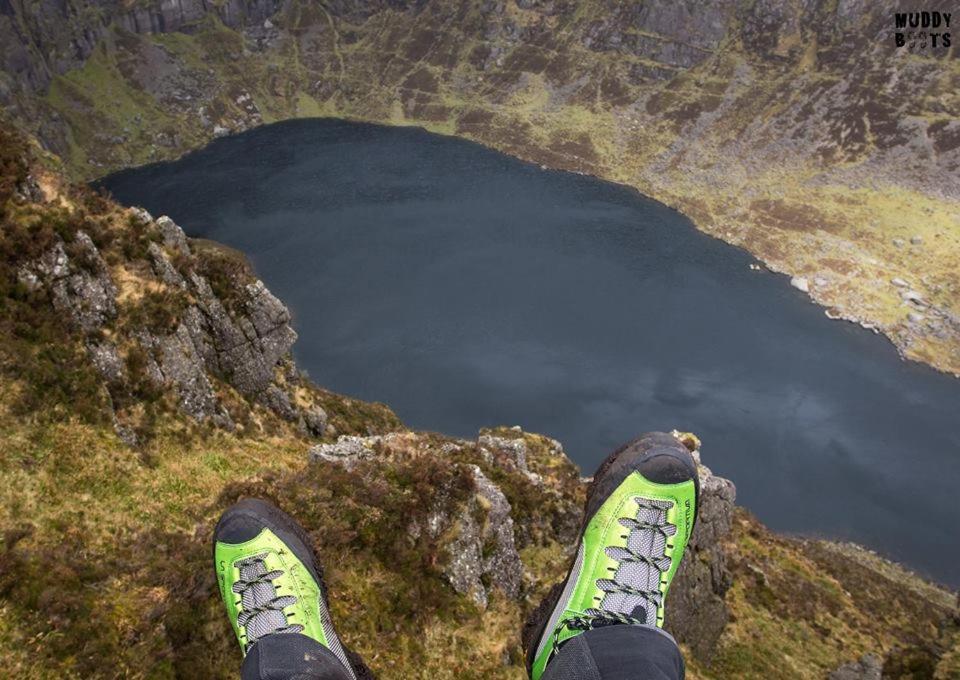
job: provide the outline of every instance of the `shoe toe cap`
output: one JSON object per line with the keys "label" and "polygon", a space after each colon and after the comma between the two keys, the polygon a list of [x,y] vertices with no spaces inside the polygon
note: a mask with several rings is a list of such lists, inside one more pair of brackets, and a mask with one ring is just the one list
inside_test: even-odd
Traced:
{"label": "shoe toe cap", "polygon": [[696,478],[697,474],[696,466],[691,455],[681,447],[670,446],[672,447],[656,447],[646,453],[638,465],[638,469],[645,478],[653,482],[661,484],[678,484]]}
{"label": "shoe toe cap", "polygon": [[244,499],[227,510],[223,515],[218,523],[214,533],[214,541],[229,544],[240,544],[256,538],[268,526],[263,509],[257,501]]}

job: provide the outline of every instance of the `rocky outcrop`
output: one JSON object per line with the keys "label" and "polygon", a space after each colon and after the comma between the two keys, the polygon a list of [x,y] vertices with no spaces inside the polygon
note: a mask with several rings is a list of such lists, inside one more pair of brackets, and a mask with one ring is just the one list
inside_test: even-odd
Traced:
{"label": "rocky outcrop", "polygon": [[[287,308],[258,280],[236,284],[230,308],[215,292],[204,275],[182,229],[166,216],[155,220],[147,212],[139,209],[130,212],[147,238],[146,258],[154,278],[147,277],[129,261],[118,267],[120,277],[140,276],[121,290],[92,237],[80,230],[69,239],[59,238],[43,255],[19,267],[18,280],[29,290],[46,289],[54,307],[85,339],[88,355],[115,403],[129,403],[133,386],[126,366],[131,350],[144,353],[146,377],[157,389],[172,388],[181,411],[194,419],[228,429],[236,427],[220,395],[224,385],[310,433],[321,436],[327,429],[327,415],[318,404],[304,403],[295,396],[297,372],[290,369],[289,352],[296,338]],[[136,442],[121,414],[113,414],[118,431],[127,442]]]}
{"label": "rocky outcrop", "polygon": [[[41,90],[47,87],[55,76],[82,65],[100,42],[114,40],[114,29],[140,34],[173,32],[212,14],[227,27],[236,28],[261,24],[281,7],[279,0],[229,0],[223,3],[212,4],[199,0],[164,0],[128,5],[110,0],[97,0],[84,6],[66,3],[47,3],[24,9],[16,0],[0,0],[0,68],[4,77],[0,82],[0,103],[10,103],[18,92],[26,89]],[[29,14],[29,21],[16,20],[25,9]]]}
{"label": "rocky outcrop", "polygon": [[21,283],[31,289],[42,285],[49,289],[55,309],[69,318],[76,327],[85,334],[93,334],[116,316],[116,290],[103,259],[90,237],[85,232],[78,232],[72,244],[74,255],[72,259],[67,255],[63,241],[58,242],[35,262],[22,267],[18,274]]}
{"label": "rocky outcrop", "polygon": [[[453,468],[462,464],[469,477],[471,492],[463,499],[452,485],[438,489],[435,501],[424,519],[414,519],[408,527],[408,534],[415,540],[423,534],[442,544],[442,575],[456,592],[469,597],[482,608],[487,606],[493,588],[515,599],[520,593],[523,569],[515,541],[512,508],[502,490],[486,476],[478,465],[467,463],[452,463]],[[389,460],[400,452],[416,451],[417,455],[438,456],[443,460],[460,446],[452,441],[438,447],[410,433],[393,433],[366,437],[342,436],[334,443],[315,444],[307,453],[312,463],[342,465],[350,471],[363,461]]]}
{"label": "rocky outcrop", "polygon": [[375,447],[383,441],[381,436],[365,437],[344,435],[339,437],[335,443],[329,443],[319,444],[311,448],[308,453],[309,461],[314,462],[324,462],[341,464],[351,469],[358,461],[370,459],[375,455]]}
{"label": "rocky outcrop", "polygon": [[735,505],[736,490],[732,481],[713,475],[710,469],[700,464],[700,493],[697,523],[687,549],[687,555],[681,563],[670,592],[670,612],[665,625],[681,643],[685,643],[700,660],[708,661],[730,617],[725,596],[734,581],[723,546],[731,534]]}
{"label": "rocky outcrop", "polygon": [[184,278],[176,269],[165,252],[163,248],[156,243],[151,243],[148,247],[148,254],[151,260],[154,272],[161,281],[169,286],[180,288],[186,290],[188,286]]}
{"label": "rocky outcrop", "polygon": [[497,588],[506,596],[514,598],[519,595],[523,568],[514,540],[514,524],[509,503],[501,490],[489,480],[477,466],[470,464],[469,469],[475,491],[466,502],[451,506],[446,500],[446,494],[440,493],[441,500],[430,513],[423,528],[416,526],[410,527],[413,535],[422,530],[435,538],[446,535],[450,537],[445,546],[443,574],[455,591],[468,596],[482,607],[487,607],[491,588]]}
{"label": "rocky outcrop", "polygon": [[848,663],[841,666],[829,674],[829,680],[881,680],[883,668],[883,663],[881,658],[874,654],[866,654],[857,661]]}
{"label": "rocky outcrop", "polygon": [[[539,565],[522,565],[517,546],[555,541],[570,554],[574,551],[582,508],[578,494],[586,488],[586,482],[574,476],[573,487],[557,476],[560,470],[573,469],[559,442],[514,428],[482,431],[476,441],[458,440],[437,441],[414,433],[396,433],[370,437],[342,436],[335,442],[318,444],[308,451],[309,459],[316,464],[334,464],[353,470],[362,465],[386,466],[399,456],[430,457],[467,470],[472,491],[465,497],[456,495],[454,486],[440,489],[426,519],[413,521],[407,530],[414,539],[424,533],[442,544],[442,573],[449,585],[481,606],[488,606],[492,588],[514,598],[522,593],[525,573],[528,579]],[[735,507],[735,486],[700,464],[701,491],[697,524],[671,590],[667,628],[701,660],[708,661],[730,617],[725,597],[733,581],[724,547],[730,537]],[[535,495],[545,517],[514,509],[503,489],[516,493],[522,488]],[[700,446],[695,437],[678,434],[691,449]],[[508,482],[503,488],[491,479],[494,475]],[[472,460],[479,461],[490,473],[486,472]]]}
{"label": "rocky outcrop", "polygon": [[[231,427],[230,418],[218,403],[208,374],[224,381],[248,399],[265,406],[284,418],[315,434],[324,434],[327,416],[319,406],[298,407],[290,391],[277,384],[279,367],[298,337],[290,325],[291,317],[286,307],[258,279],[244,286],[236,294],[232,313],[213,290],[206,278],[194,269],[184,274],[175,268],[170,259],[157,243],[151,243],[148,250],[156,274],[166,284],[189,292],[192,302],[183,312],[180,324],[172,334],[160,337],[147,333],[141,335],[142,344],[151,350],[158,364],[161,377],[178,385],[183,410],[199,420],[210,420],[223,427]],[[167,217],[160,217],[155,223],[165,247],[186,256],[191,253],[183,230]]]}
{"label": "rocky outcrop", "polygon": [[691,67],[705,60],[724,37],[727,30],[724,20],[734,3],[729,0],[717,0],[688,6],[680,3],[659,0],[645,3],[615,3],[608,14],[592,23],[585,29],[582,41],[587,48],[597,51],[621,51],[667,67],[651,73],[663,78],[671,76],[674,69]]}
{"label": "rocky outcrop", "polygon": [[177,392],[181,411],[199,421],[210,421],[219,426],[231,429],[235,426],[218,399],[213,386],[206,372],[204,363],[193,340],[194,336],[185,324],[180,324],[173,334],[159,336],[149,333],[142,333],[139,337],[140,346],[147,350],[150,360],[148,367],[149,375],[157,386],[171,385]]}
{"label": "rocky outcrop", "polygon": [[[481,450],[487,452],[492,456],[499,456],[510,465],[525,473],[530,472],[527,463],[527,446],[522,434],[514,438],[495,436],[488,433],[481,433],[477,439],[477,443]],[[516,427],[515,432],[520,433],[520,429]]]}
{"label": "rocky outcrop", "polygon": [[213,291],[208,281],[196,272],[191,272],[189,284],[196,302],[185,314],[188,330],[208,369],[227,378],[230,383],[244,395],[255,399],[261,397],[273,381],[275,369],[280,359],[288,353],[297,335],[289,325],[290,315],[285,306],[267,290],[260,280],[245,287],[241,296],[241,303],[245,313],[232,315]]}

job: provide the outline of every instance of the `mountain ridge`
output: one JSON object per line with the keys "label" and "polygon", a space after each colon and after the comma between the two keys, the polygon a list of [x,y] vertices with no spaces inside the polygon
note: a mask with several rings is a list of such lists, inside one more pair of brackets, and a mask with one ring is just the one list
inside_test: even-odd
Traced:
{"label": "mountain ridge", "polygon": [[[222,134],[286,118],[327,115],[390,124],[407,124],[465,137],[545,166],[587,173],[627,184],[688,214],[700,230],[747,249],[774,270],[784,272],[832,317],[856,321],[889,337],[903,355],[960,374],[960,295],[954,273],[960,266],[958,171],[960,167],[960,69],[955,48],[896,48],[893,2],[791,2],[630,3],[506,0],[475,3],[240,1],[209,4],[195,0],[125,3],[88,0],[57,6],[4,1],[0,29],[5,78],[0,103],[56,154],[75,177],[89,178],[123,167],[177,156]],[[935,2],[930,9],[949,11],[947,3]]]}

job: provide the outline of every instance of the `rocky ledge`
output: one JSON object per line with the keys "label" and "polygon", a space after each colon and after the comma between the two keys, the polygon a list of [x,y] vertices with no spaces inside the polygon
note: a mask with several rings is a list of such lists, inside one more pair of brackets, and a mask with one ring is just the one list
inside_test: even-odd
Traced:
{"label": "rocky ledge", "polygon": [[[517,549],[548,537],[560,544],[568,559],[573,557],[588,480],[581,477],[557,440],[524,432],[519,427],[480,432],[476,440],[441,440],[408,432],[366,437],[342,436],[335,442],[312,446],[308,456],[315,465],[337,465],[355,471],[402,461],[441,460],[451,467],[450,481],[438,489],[424,515],[412,518],[406,530],[414,542],[424,534],[443,544],[439,551],[440,573],[453,589],[485,608],[495,590],[512,599],[529,592],[539,570],[525,565]],[[697,525],[671,591],[668,629],[695,654],[708,660],[730,616],[724,598],[733,580],[723,548],[731,533],[736,492],[733,482],[713,475],[707,467],[700,465],[701,498]],[[517,497],[528,494],[525,513],[516,513],[508,497],[493,478],[508,486]],[[699,442],[694,436],[675,433],[694,453],[699,463]],[[530,503],[542,503],[544,510],[530,512]]]}
{"label": "rocky ledge", "polygon": [[[145,376],[148,387],[161,393],[170,388],[182,412],[196,420],[230,430],[238,426],[227,407],[225,389],[272,412],[307,433],[318,437],[327,433],[328,417],[321,406],[303,397],[302,381],[289,352],[297,336],[290,324],[290,312],[262,283],[245,272],[235,281],[221,282],[221,293],[215,291],[209,277],[238,277],[244,266],[230,253],[195,255],[182,229],[168,217],[154,218],[143,209],[131,209],[128,216],[129,228],[138,234],[145,262],[132,268],[127,263],[109,266],[89,234],[80,230],[66,237],[58,237],[42,255],[21,265],[17,273],[20,283],[34,295],[44,288],[56,310],[84,337],[89,357],[109,392],[117,432],[129,446],[139,443],[135,428],[127,421],[124,406],[135,399],[136,381]],[[233,272],[210,263],[227,261]]]}

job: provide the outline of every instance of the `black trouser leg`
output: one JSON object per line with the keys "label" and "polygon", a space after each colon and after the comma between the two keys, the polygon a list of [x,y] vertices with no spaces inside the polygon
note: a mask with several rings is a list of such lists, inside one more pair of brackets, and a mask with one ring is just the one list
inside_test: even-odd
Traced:
{"label": "black trouser leg", "polygon": [[548,664],[541,680],[683,680],[685,671],[683,660],[676,642],[668,633],[650,626],[624,625],[612,625],[587,631],[565,642],[558,653]]}
{"label": "black trouser leg", "polygon": [[241,680],[351,680],[351,675],[333,652],[309,637],[299,634],[290,633],[269,635],[256,642],[246,655],[241,668]]}

